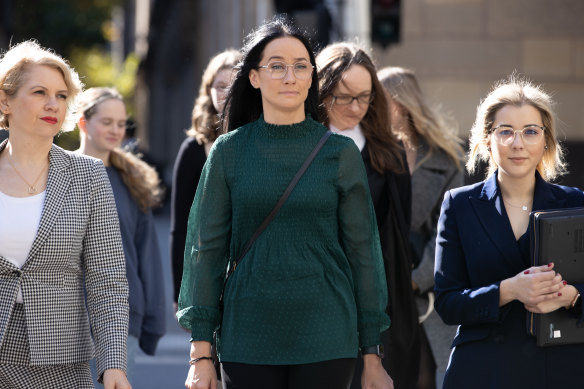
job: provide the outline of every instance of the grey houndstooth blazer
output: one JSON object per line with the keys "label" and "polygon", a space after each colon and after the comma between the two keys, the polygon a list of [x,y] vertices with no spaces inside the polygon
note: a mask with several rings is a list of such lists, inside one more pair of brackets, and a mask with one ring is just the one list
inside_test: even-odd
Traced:
{"label": "grey houndstooth blazer", "polygon": [[[95,342],[95,352],[99,377],[108,368],[126,369],[126,344],[128,329],[128,288],[125,273],[125,262],[114,199],[107,174],[100,160],[72,153],[53,145],[49,154],[50,161],[45,201],[38,231],[27,259],[21,270],[0,255],[0,345],[4,337],[20,284],[23,297],[31,365],[66,364],[88,361],[92,357],[93,349],[88,313]],[[87,305],[84,294],[84,277],[87,291]],[[0,144],[0,152],[5,148],[7,140]]]}

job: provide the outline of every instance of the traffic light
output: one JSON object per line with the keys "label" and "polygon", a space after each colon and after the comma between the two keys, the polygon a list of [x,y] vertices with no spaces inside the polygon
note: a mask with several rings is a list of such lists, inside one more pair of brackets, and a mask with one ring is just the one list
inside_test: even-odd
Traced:
{"label": "traffic light", "polygon": [[372,42],[378,43],[385,47],[390,44],[399,42],[400,38],[400,31],[401,25],[400,21],[401,11],[401,0],[371,0],[371,38]]}

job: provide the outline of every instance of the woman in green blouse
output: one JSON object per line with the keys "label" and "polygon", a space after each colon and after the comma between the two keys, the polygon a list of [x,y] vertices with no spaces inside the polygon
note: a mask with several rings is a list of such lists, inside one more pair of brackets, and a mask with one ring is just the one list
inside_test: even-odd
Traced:
{"label": "woman in green blouse", "polygon": [[243,258],[225,285],[223,313],[218,308],[229,258],[237,258],[246,243],[273,207],[292,178],[327,129],[319,123],[318,86],[313,50],[305,35],[281,19],[273,19],[248,36],[243,49],[243,57],[226,103],[226,133],[216,140],[203,170],[189,218],[184,267],[177,315],[181,325],[191,330],[191,367],[185,384],[187,388],[216,388],[217,380],[210,356],[211,342],[216,331],[224,388],[349,388],[358,349],[362,350],[365,366],[362,380],[364,388],[393,388],[392,380],[383,369],[379,355],[380,333],[388,327],[389,319],[385,313],[387,293],[377,228],[364,166],[358,149],[351,140],[339,135],[331,135],[276,216]]}

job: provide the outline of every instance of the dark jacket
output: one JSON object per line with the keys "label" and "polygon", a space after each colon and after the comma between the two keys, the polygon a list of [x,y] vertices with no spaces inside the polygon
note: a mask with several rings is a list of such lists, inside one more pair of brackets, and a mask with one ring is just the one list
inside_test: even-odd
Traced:
{"label": "dark jacket", "polygon": [[203,144],[200,146],[194,137],[188,137],[182,143],[176,158],[173,173],[171,200],[170,240],[169,242],[172,267],[173,281],[173,301],[177,303],[182,278],[185,246],[189,213],[192,205],[202,170],[207,158]]}
{"label": "dark jacket", "polygon": [[[385,357],[382,362],[394,381],[395,389],[413,388],[418,379],[420,348],[420,335],[414,295],[411,286],[411,254],[408,240],[411,218],[411,182],[407,163],[402,174],[388,172],[381,174],[372,168],[367,144],[361,152],[367,172],[369,186],[375,209],[383,255],[389,298],[387,312],[391,319],[391,327],[381,335],[385,351]],[[353,389],[360,388],[362,362],[359,361],[352,385]],[[402,157],[405,164],[405,153]]]}
{"label": "dark jacket", "polygon": [[130,309],[129,334],[138,338],[140,347],[146,354],[154,355],[158,341],[166,333],[166,298],[164,290],[163,265],[152,213],[150,209],[146,214],[141,210],[129,191],[121,176],[115,167],[106,167],[114,195],[120,224],[120,229],[126,262],[126,275],[129,287],[129,303]]}
{"label": "dark jacket", "polygon": [[[527,333],[527,312],[522,303],[516,300],[499,308],[499,288],[502,280],[512,277],[530,267],[530,253],[529,230],[517,241],[514,235],[501,196],[496,172],[484,182],[448,191],[445,196],[438,225],[435,282],[436,299],[435,308],[446,324],[460,324],[453,343],[454,349],[446,375],[443,388],[523,388],[540,389],[581,387],[581,359],[584,354],[584,344],[538,348],[535,339]],[[533,203],[533,210],[542,210],[584,206],[584,195],[580,190],[546,183],[537,172]],[[575,285],[583,294],[584,290],[580,285]]]}

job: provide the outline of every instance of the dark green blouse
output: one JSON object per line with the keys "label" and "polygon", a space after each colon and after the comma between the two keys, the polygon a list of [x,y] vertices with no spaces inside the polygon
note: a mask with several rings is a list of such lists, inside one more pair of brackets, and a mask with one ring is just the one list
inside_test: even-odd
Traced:
{"label": "dark green blouse", "polygon": [[219,354],[222,361],[256,364],[297,364],[357,356],[358,348],[380,343],[380,332],[389,327],[389,319],[386,314],[387,291],[376,222],[363,162],[359,151],[351,139],[332,134],[275,218],[254,244],[228,280],[225,292],[225,306],[222,321],[218,308],[228,258],[236,258],[247,241],[273,207],[303,162],[327,129],[308,116],[303,122],[291,125],[271,125],[260,119],[222,136],[215,142],[201,176],[189,218],[184,267],[177,316],[181,325],[192,330],[192,340],[212,341],[212,334],[220,325]]}

